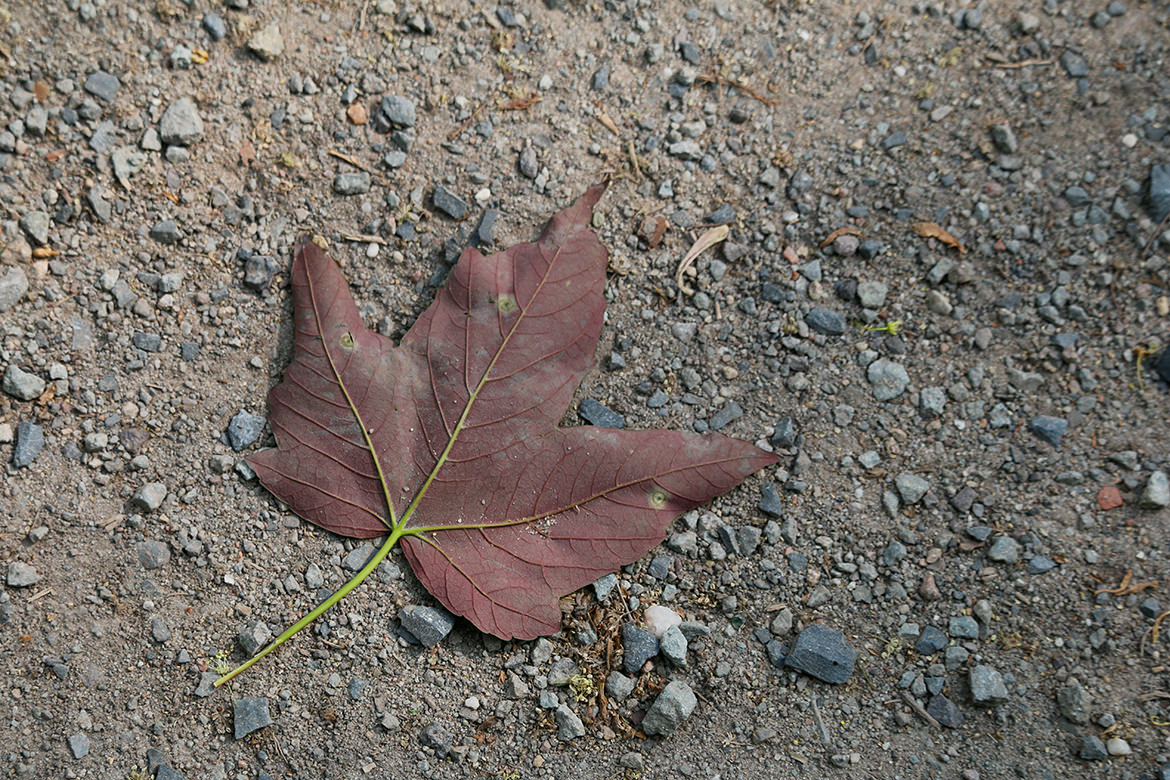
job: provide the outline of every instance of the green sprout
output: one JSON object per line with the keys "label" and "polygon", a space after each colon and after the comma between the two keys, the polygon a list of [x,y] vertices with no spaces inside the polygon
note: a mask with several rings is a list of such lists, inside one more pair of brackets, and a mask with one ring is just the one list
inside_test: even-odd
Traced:
{"label": "green sprout", "polygon": [[903,320],[891,320],[883,325],[863,326],[862,330],[868,332],[885,332],[891,335],[897,335],[901,332],[903,325]]}

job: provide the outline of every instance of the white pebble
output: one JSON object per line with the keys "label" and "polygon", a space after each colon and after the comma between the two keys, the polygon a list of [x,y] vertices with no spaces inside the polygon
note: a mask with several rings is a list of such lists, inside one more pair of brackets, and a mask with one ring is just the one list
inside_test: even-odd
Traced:
{"label": "white pebble", "polygon": [[479,709],[480,703],[479,698],[472,696],[467,698],[464,702],[464,706],[468,709],[474,711]]}
{"label": "white pebble", "polygon": [[1128,148],[1134,148],[1138,142],[1138,137],[1132,133],[1127,133],[1121,138],[1122,144]]}
{"label": "white pebble", "polygon": [[380,249],[378,243],[372,242],[367,245],[366,250],[366,254],[368,258],[375,258],[378,254]]}
{"label": "white pebble", "polygon": [[644,618],[646,627],[655,637],[660,639],[669,628],[680,625],[683,620],[679,614],[664,606],[654,605],[645,609]]}
{"label": "white pebble", "polygon": [[1115,737],[1108,740],[1106,744],[1106,748],[1109,754],[1115,756],[1126,756],[1132,753],[1131,747],[1123,738]]}

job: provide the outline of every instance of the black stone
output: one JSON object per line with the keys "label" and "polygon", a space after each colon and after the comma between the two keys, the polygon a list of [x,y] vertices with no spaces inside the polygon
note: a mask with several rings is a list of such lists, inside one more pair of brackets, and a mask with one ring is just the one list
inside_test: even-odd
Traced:
{"label": "black stone", "polygon": [[454,736],[437,723],[431,723],[420,732],[418,741],[422,746],[432,748],[440,758],[446,758],[452,747]]}
{"label": "black stone", "polygon": [[1029,430],[1037,437],[1056,448],[1061,446],[1062,440],[1068,429],[1068,423],[1067,419],[1043,415],[1038,415],[1029,422]]}
{"label": "black stone", "polygon": [[843,634],[820,624],[813,624],[801,632],[785,662],[787,666],[802,671],[827,683],[836,684],[845,683],[851,677],[858,654],[847,642]]}
{"label": "black stone", "polygon": [[606,407],[594,399],[588,398],[581,402],[578,409],[578,416],[588,423],[599,427],[616,428],[625,428],[625,422],[622,416]]}
{"label": "black stone", "polygon": [[1095,735],[1088,735],[1083,737],[1078,755],[1081,759],[1094,761],[1105,760],[1108,758],[1108,751],[1103,741]]}
{"label": "black stone", "polygon": [[937,693],[931,700],[926,709],[927,713],[934,717],[942,726],[953,729],[957,728],[964,722],[964,716],[957,706],[944,695]]}
{"label": "black stone", "polygon": [[435,208],[455,219],[462,219],[467,213],[469,209],[468,204],[456,195],[441,185],[437,185],[433,193],[432,200]]}
{"label": "black stone", "polygon": [[786,449],[792,447],[796,441],[797,433],[794,421],[792,417],[785,417],[776,423],[770,442],[774,447]]}
{"label": "black stone", "polygon": [[763,513],[771,517],[780,517],[783,513],[783,503],[779,497],[775,484],[771,482],[766,482],[761,487],[761,497],[758,507]]}
{"label": "black stone", "polygon": [[944,649],[948,645],[948,640],[945,634],[938,628],[931,626],[926,626],[922,631],[915,644],[915,650],[922,655],[932,655]]}
{"label": "black stone", "polygon": [[824,335],[836,336],[844,333],[846,321],[842,315],[824,307],[818,306],[810,310],[805,317],[806,324],[815,331]]}
{"label": "black stone", "polygon": [[1170,345],[1163,350],[1154,366],[1157,373],[1163,381],[1170,383]]}
{"label": "black stone", "polygon": [[628,674],[635,674],[643,667],[646,662],[658,654],[659,650],[659,642],[652,633],[645,629],[632,624],[625,624],[622,629],[622,643],[624,651],[623,667]]}

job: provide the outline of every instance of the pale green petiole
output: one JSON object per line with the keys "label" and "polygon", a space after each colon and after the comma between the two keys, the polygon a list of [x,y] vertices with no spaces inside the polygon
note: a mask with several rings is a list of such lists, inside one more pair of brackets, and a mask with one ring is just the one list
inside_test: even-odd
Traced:
{"label": "pale green petiole", "polygon": [[411,532],[401,526],[396,526],[387,539],[365,566],[328,598],[287,629],[256,655],[221,677],[214,683],[214,687],[219,687],[245,671],[299,632],[317,618],[327,611],[353,590],[367,578],[387,556],[401,538]]}

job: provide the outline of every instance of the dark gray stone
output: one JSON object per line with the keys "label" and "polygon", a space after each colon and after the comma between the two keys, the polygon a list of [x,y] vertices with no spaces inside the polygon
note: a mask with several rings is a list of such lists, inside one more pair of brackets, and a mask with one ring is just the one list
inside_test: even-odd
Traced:
{"label": "dark gray stone", "polygon": [[275,258],[261,255],[250,255],[245,260],[245,269],[244,284],[255,291],[261,293],[267,292],[273,276],[281,270],[281,265]]}
{"label": "dark gray stone", "polygon": [[67,742],[71,753],[75,759],[80,759],[89,754],[90,748],[90,741],[84,733],[78,733],[69,737]]}
{"label": "dark gray stone", "polygon": [[43,428],[39,425],[25,421],[17,424],[16,438],[12,460],[14,466],[18,468],[28,467],[33,463],[43,448],[45,443]]}
{"label": "dark gray stone", "polygon": [[176,243],[182,239],[183,235],[176,222],[168,219],[159,222],[150,229],[149,234],[151,238],[160,243],[169,245]]}
{"label": "dark gray stone", "polygon": [[434,647],[450,633],[454,626],[454,617],[444,609],[419,605],[408,605],[399,611],[398,617],[402,627],[425,647]]}
{"label": "dark gray stone", "polygon": [[610,79],[611,69],[609,63],[603,63],[593,74],[591,78],[591,88],[595,91],[602,91],[608,88]]}
{"label": "dark gray stone", "polygon": [[269,711],[268,701],[266,697],[245,697],[233,702],[234,726],[234,737],[238,740],[252,733],[273,723]]}
{"label": "dark gray stone", "polygon": [[161,348],[161,336],[156,333],[149,333],[137,332],[132,335],[132,342],[136,348],[151,353],[157,353]]}
{"label": "dark gray stone", "polygon": [[842,684],[851,677],[858,654],[847,642],[843,634],[820,624],[812,624],[799,634],[785,662],[789,666],[830,684]]}
{"label": "dark gray stone", "polygon": [[1026,571],[1030,574],[1043,574],[1055,568],[1058,564],[1048,557],[1041,555],[1037,555],[1030,559],[1026,567]]}
{"label": "dark gray stone", "polygon": [[226,431],[227,443],[236,451],[241,451],[257,441],[265,423],[264,417],[241,410],[230,421]]}
{"label": "dark gray stone", "polygon": [[1080,78],[1086,76],[1088,72],[1088,67],[1084,57],[1070,50],[1066,50],[1060,57],[1060,62],[1066,73],[1069,77],[1076,78]]}
{"label": "dark gray stone", "polygon": [[958,728],[963,722],[965,718],[959,707],[944,695],[940,693],[932,698],[926,709],[928,713],[944,727],[954,729]]}
{"label": "dark gray stone", "polygon": [[120,86],[119,79],[112,74],[104,71],[98,70],[88,76],[84,84],[85,91],[106,102],[110,102],[115,98]]}
{"label": "dark gray stone", "polygon": [[692,690],[686,683],[679,681],[672,681],[662,691],[651,706],[642,722],[642,730],[648,735],[656,735],[665,736],[671,734],[690,717],[697,705],[697,698]]}
{"label": "dark gray stone", "polygon": [[635,674],[640,671],[646,662],[658,654],[659,650],[659,644],[657,638],[650,631],[632,624],[625,624],[622,629],[622,642],[624,651],[623,668],[629,674]]}
{"label": "dark gray stone", "polygon": [[159,134],[162,142],[167,145],[188,146],[203,138],[204,127],[196,105],[190,97],[182,97],[172,103],[166,110],[160,119],[159,128]]}
{"label": "dark gray stone", "polygon": [[1029,430],[1038,438],[1056,448],[1060,447],[1064,436],[1068,429],[1068,421],[1063,418],[1045,415],[1038,415],[1029,422]]}
{"label": "dark gray stone", "polygon": [[1167,346],[1161,353],[1154,367],[1156,372],[1164,382],[1170,383],[1170,346]]}
{"label": "dark gray stone", "polygon": [[476,228],[473,238],[476,244],[482,246],[491,244],[494,240],[494,229],[498,221],[500,214],[499,209],[489,208],[484,211]]}
{"label": "dark gray stone", "polygon": [[155,780],[186,780],[185,776],[175,770],[166,764],[160,764],[155,775]]}
{"label": "dark gray stone", "polygon": [[826,335],[836,336],[844,333],[846,321],[843,315],[821,306],[816,306],[811,309],[805,317],[806,324],[816,332]]}
{"label": "dark gray stone", "polygon": [[774,483],[770,482],[766,482],[761,487],[761,497],[758,507],[763,513],[771,517],[778,517],[782,516],[784,507]]}
{"label": "dark gray stone", "polygon": [[194,693],[195,697],[206,698],[212,695],[215,691],[214,683],[218,680],[220,675],[213,671],[206,671],[201,673],[200,678]]}
{"label": "dark gray stone", "polygon": [[579,717],[566,704],[561,704],[555,708],[554,717],[558,726],[557,736],[560,741],[566,742],[584,736],[586,732],[584,725]]}
{"label": "dark gray stone", "polygon": [[1002,676],[997,670],[990,666],[980,663],[969,670],[969,683],[973,699],[977,704],[986,705],[1000,704],[1008,699],[1008,692]]}
{"label": "dark gray stone", "polygon": [[1170,214],[1170,164],[1159,164],[1151,166],[1146,195],[1149,214],[1152,220],[1159,223]]}
{"label": "dark gray stone", "polygon": [[718,431],[733,421],[738,419],[743,416],[743,411],[740,405],[736,401],[731,401],[711,417],[708,424],[711,430]]}
{"label": "dark gray stone", "polygon": [[947,646],[948,640],[945,634],[940,630],[933,626],[926,626],[921,632],[915,643],[915,650],[922,655],[932,655],[940,651]]}
{"label": "dark gray stone", "polygon": [[237,634],[237,642],[246,657],[251,657],[270,642],[273,636],[272,632],[264,621],[258,619],[247,622]]}
{"label": "dark gray stone", "polygon": [[792,417],[785,417],[777,422],[770,440],[773,447],[785,449],[792,447],[795,443],[797,435],[796,427]]}
{"label": "dark gray stone", "polygon": [[598,427],[617,428],[625,428],[625,422],[622,416],[606,407],[594,399],[588,398],[582,401],[578,409],[578,416],[583,420]]}
{"label": "dark gray stone", "polygon": [[723,204],[706,216],[704,222],[715,225],[722,225],[731,223],[735,221],[737,215],[733,207],[728,204]]}
{"label": "dark gray stone", "polygon": [[140,564],[147,570],[157,569],[168,563],[171,557],[170,547],[165,543],[157,540],[146,540],[137,545],[137,554]]}
{"label": "dark gray stone", "polygon": [[454,739],[453,735],[447,731],[438,723],[430,723],[420,733],[418,739],[420,745],[433,749],[440,758],[446,758],[450,752]]}
{"label": "dark gray stone", "polygon": [[1081,745],[1078,752],[1078,757],[1084,760],[1091,761],[1099,761],[1108,759],[1108,753],[1104,743],[1097,735],[1087,735],[1082,738]]}
{"label": "dark gray stone", "polygon": [[905,131],[898,130],[889,134],[882,142],[882,149],[888,152],[906,144],[908,139]]}
{"label": "dark gray stone", "polygon": [[432,200],[435,208],[455,219],[462,219],[468,212],[469,208],[467,203],[442,185],[437,185],[433,193]]}
{"label": "dark gray stone", "polygon": [[406,97],[398,96],[384,96],[381,101],[379,110],[381,115],[389,125],[397,127],[413,127],[416,122],[416,114],[414,102]]}
{"label": "dark gray stone", "polygon": [[531,146],[527,146],[521,152],[518,159],[518,167],[522,175],[529,179],[535,179],[539,173],[539,162],[535,148]]}

